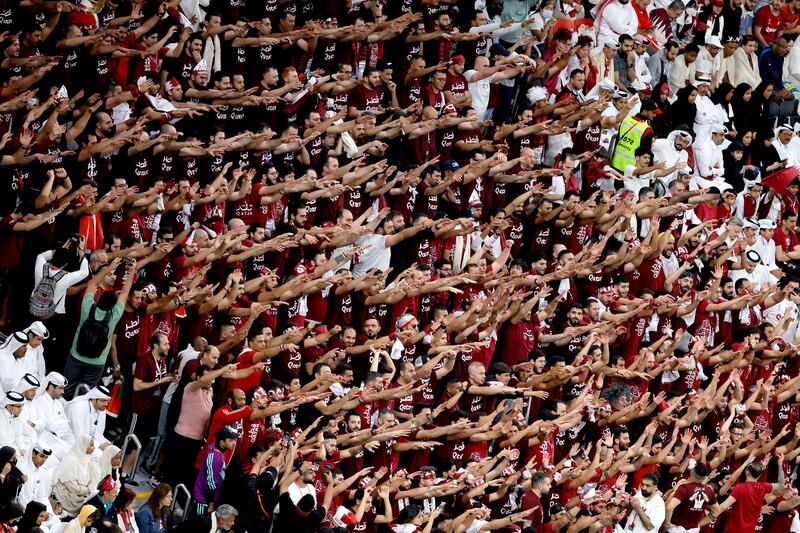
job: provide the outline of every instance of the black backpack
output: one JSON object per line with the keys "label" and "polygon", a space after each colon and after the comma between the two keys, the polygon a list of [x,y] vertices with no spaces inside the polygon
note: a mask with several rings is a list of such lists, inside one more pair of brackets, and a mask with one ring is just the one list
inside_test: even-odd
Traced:
{"label": "black backpack", "polygon": [[86,320],[79,330],[76,345],[76,350],[79,355],[89,358],[97,358],[101,356],[103,351],[108,343],[110,330],[109,323],[112,314],[111,310],[107,311],[103,320],[97,320],[95,316],[96,304],[92,304],[88,316]]}

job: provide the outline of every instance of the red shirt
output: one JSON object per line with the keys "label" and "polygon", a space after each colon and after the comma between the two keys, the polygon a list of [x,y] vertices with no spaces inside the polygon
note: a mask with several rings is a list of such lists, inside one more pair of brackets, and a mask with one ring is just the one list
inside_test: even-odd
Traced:
{"label": "red shirt", "polygon": [[17,222],[9,214],[0,220],[0,250],[2,250],[0,261],[0,267],[8,268],[17,266],[19,262],[23,239],[22,238],[25,232],[15,232],[13,229]]}
{"label": "red shirt", "polygon": [[[239,409],[232,409],[230,405],[225,405],[215,412],[211,420],[207,440],[213,441],[218,430],[226,426],[238,433],[240,437],[244,434],[244,421],[250,417],[252,413],[252,409],[249,405]],[[235,448],[224,451],[226,464],[229,464],[232,457],[235,451]],[[195,467],[198,468],[203,455],[203,450],[197,457]]]}
{"label": "red shirt", "polygon": [[775,231],[773,238],[777,249],[778,246],[785,252],[791,251],[796,246],[800,243],[796,231],[790,231],[788,234],[783,232],[782,228],[778,227]]}
{"label": "red shirt", "polygon": [[745,482],[736,485],[731,492],[730,496],[736,499],[735,504],[731,507],[725,528],[727,532],[734,533],[753,533],[759,518],[765,495],[772,491],[772,484],[763,482]]}
{"label": "red shirt", "polygon": [[[236,389],[240,389],[246,393],[250,388],[258,386],[260,384],[263,373],[269,371],[265,368],[264,370],[258,370],[246,377],[230,381],[229,383],[228,390]],[[238,369],[247,369],[255,365],[253,358],[256,352],[250,349],[249,349],[242,352],[237,359]],[[269,362],[269,358],[264,361]]]}
{"label": "red shirt", "polygon": [[[168,384],[161,385],[140,391],[134,391],[132,397],[133,412],[140,415],[156,415],[159,413],[164,392]],[[167,373],[166,357],[156,359],[152,353],[148,353],[140,356],[137,360],[134,376],[144,382],[150,383],[165,377]]]}
{"label": "red shirt", "polygon": [[781,8],[780,12],[780,16],[784,23],[784,29],[789,30],[796,28],[800,23],[800,13],[795,12],[792,8],[791,3],[788,3]]}
{"label": "red shirt", "polygon": [[373,89],[363,85],[359,85],[353,89],[350,95],[349,105],[359,110],[374,111],[378,111],[381,106],[381,102],[384,92],[383,88]]}
{"label": "red shirt", "polygon": [[690,482],[678,487],[673,496],[681,502],[673,513],[672,522],[675,526],[680,526],[686,529],[697,528],[701,520],[705,517],[708,507],[716,502],[716,497],[714,491],[709,487],[700,483]]}
{"label": "red shirt", "polygon": [[758,9],[755,14],[753,25],[755,27],[760,27],[761,34],[764,40],[769,44],[773,42],[779,31],[783,30],[784,26],[784,22],[780,13],[776,14],[773,13],[770,5],[765,5]]}
{"label": "red shirt", "polygon": [[505,363],[511,366],[528,361],[530,352],[536,347],[536,341],[539,331],[539,321],[537,315],[533,313],[530,321],[521,321],[515,324],[509,320],[502,333],[503,349],[500,353],[500,360]]}

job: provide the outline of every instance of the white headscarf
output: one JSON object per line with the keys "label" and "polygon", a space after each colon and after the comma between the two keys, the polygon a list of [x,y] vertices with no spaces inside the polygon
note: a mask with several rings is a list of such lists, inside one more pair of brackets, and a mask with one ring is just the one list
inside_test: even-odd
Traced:
{"label": "white headscarf", "polygon": [[103,451],[98,461],[100,479],[102,479],[106,476],[111,474],[114,469],[112,465],[112,460],[121,452],[120,448],[114,445],[108,445]]}
{"label": "white headscarf", "polygon": [[50,372],[45,376],[44,380],[41,381],[40,386],[37,392],[37,396],[43,394],[51,383],[62,386],[66,386],[67,382],[66,378],[61,374],[57,372]]}
{"label": "white headscarf", "polygon": [[104,387],[95,387],[91,389],[85,394],[79,396],[75,396],[71,402],[78,400],[84,401],[88,400],[99,399],[111,400],[110,392]]}
{"label": "white headscarf", "polygon": [[82,435],[77,437],[73,446],[57,467],[53,476],[53,491],[67,512],[76,513],[80,510],[81,505],[89,498],[91,493],[96,490],[96,486],[99,480],[97,469],[92,462],[90,454],[85,453],[92,439],[87,435]]}

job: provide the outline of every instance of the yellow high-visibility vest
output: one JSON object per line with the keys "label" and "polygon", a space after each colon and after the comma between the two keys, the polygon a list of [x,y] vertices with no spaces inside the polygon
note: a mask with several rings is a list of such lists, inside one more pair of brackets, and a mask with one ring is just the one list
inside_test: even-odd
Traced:
{"label": "yellow high-visibility vest", "polygon": [[611,167],[623,174],[627,165],[636,166],[635,153],[640,145],[645,132],[650,127],[646,120],[642,120],[633,116],[629,116],[624,119],[620,125],[619,130],[619,135],[611,161]]}

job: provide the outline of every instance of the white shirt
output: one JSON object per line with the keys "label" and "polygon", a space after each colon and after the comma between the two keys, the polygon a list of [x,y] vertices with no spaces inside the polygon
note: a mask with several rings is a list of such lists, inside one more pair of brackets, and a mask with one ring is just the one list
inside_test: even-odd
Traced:
{"label": "white shirt", "polygon": [[797,318],[799,313],[797,305],[789,300],[785,299],[765,310],[764,315],[764,320],[775,326],[780,322],[782,318],[788,314],[791,316],[786,329],[781,338],[788,343],[792,343],[796,340],[798,322]]}
{"label": "white shirt", "polygon": [[66,455],[73,443],[75,436],[70,425],[66,412],[67,402],[62,398],[54,400],[47,392],[43,392],[31,402],[30,418],[35,425],[40,444],[52,451],[54,456],[60,460]]}
{"label": "white shirt", "polygon": [[55,469],[51,463],[54,458],[48,458],[44,465],[36,469],[30,461],[23,461],[28,464],[20,465],[20,469],[28,478],[26,482],[22,485],[19,495],[19,503],[25,507],[29,501],[36,501],[44,504],[48,507],[48,512],[51,512],[49,498],[52,487],[52,476]]}
{"label": "white shirt", "polygon": [[464,71],[463,76],[468,81],[468,86],[472,99],[472,106],[476,113],[479,120],[483,119],[488,107],[491,89],[491,85],[494,75],[473,82],[472,79],[477,73],[475,69]]}
{"label": "white shirt", "polygon": [[641,55],[634,53],[634,69],[638,80],[644,83],[651,84],[652,82],[652,75],[649,69],[648,63],[650,59],[650,55],[646,52]]}
{"label": "white shirt", "polygon": [[624,529],[618,524],[614,532],[649,533],[657,533],[665,519],[665,505],[662,496],[657,493],[646,499],[639,490],[634,496],[639,502],[644,512],[654,527],[652,528],[645,528],[638,514],[635,510],[631,510]]}
{"label": "white shirt", "polygon": [[756,237],[756,241],[752,246],[748,246],[746,250],[755,250],[760,255],[762,264],[770,271],[778,269],[775,260],[776,248],[774,240],[765,240],[759,233]]}
{"label": "white shirt", "polygon": [[754,291],[762,290],[768,284],[775,284],[778,282],[778,278],[771,274],[769,270],[763,264],[757,264],[752,273],[748,273],[745,269],[729,270],[729,276],[734,283],[739,279],[747,279],[751,281]]}
{"label": "white shirt", "polygon": [[317,497],[316,490],[313,484],[307,484],[304,489],[297,485],[297,483],[293,483],[289,486],[288,491],[289,495],[292,501],[296,506],[302,497],[309,494],[313,497],[316,506]]}
{"label": "white shirt", "polygon": [[67,410],[73,433],[73,435],[89,435],[94,439],[95,447],[95,456],[99,458],[102,451],[98,446],[109,442],[104,435],[106,423],[106,412],[97,410],[92,403],[92,401],[87,399],[83,399],[79,396],[68,404]]}
{"label": "white shirt", "polygon": [[25,426],[27,426],[25,419],[18,417],[14,417],[9,410],[4,407],[0,407],[0,441],[5,445],[13,446],[21,456],[26,455],[33,445],[34,441],[35,433],[26,431]]}
{"label": "white shirt", "polygon": [[[74,272],[68,272],[56,283],[54,294],[54,300],[56,304],[55,310],[57,314],[65,314],[64,302],[66,294],[68,288],[81,282],[89,275],[89,267],[88,262],[85,257],[81,262],[79,270]],[[35,280],[34,287],[37,287],[42,278],[43,269],[44,265],[52,259],[53,250],[41,253],[37,256],[34,270]],[[50,275],[58,271],[51,268]]]}
{"label": "white shirt", "polygon": [[704,77],[710,78],[713,84],[714,81],[714,77],[718,75],[720,70],[722,53],[718,52],[716,57],[712,57],[706,46],[702,46],[695,62],[696,64],[696,73],[698,72],[703,73]]}
{"label": "white shirt", "polygon": [[362,253],[358,255],[358,260],[353,266],[352,274],[354,278],[360,277],[366,275],[369,270],[376,268],[384,272],[389,268],[391,256],[391,249],[384,244],[388,236],[377,234],[370,234],[362,236],[358,239],[357,244],[363,247],[367,247]]}
{"label": "white shirt", "polygon": [[787,167],[800,167],[800,138],[793,134],[788,144],[783,144],[777,136],[773,141],[772,145],[774,146],[779,155],[780,159],[787,159]]}
{"label": "white shirt", "polygon": [[670,87],[673,92],[676,92],[680,89],[686,86],[687,79],[690,84],[694,84],[696,68],[696,61],[687,65],[685,61],[685,57],[682,53],[674,61],[669,81]]}
{"label": "white shirt", "polygon": [[649,187],[654,175],[654,171],[636,176],[634,174],[636,167],[633,165],[627,165],[624,170],[624,175],[623,184],[625,188],[631,190],[633,193],[633,198],[637,199],[641,189],[645,187]]}
{"label": "white shirt", "polygon": [[15,391],[18,383],[28,372],[41,381],[45,377],[46,373],[44,358],[44,349],[42,345],[36,348],[31,348],[28,344],[25,355],[21,358],[14,357],[13,352],[20,345],[15,342],[8,346],[0,349],[0,368],[2,368],[2,372],[0,372],[0,385],[4,391]]}
{"label": "white shirt", "polygon": [[694,124],[693,126],[696,138],[701,139],[706,139],[710,137],[711,133],[711,127],[714,125],[724,125],[728,120],[727,113],[721,107],[717,105],[707,96],[698,96],[695,103],[697,111]]}
{"label": "white shirt", "polygon": [[608,42],[618,43],[621,34],[636,35],[638,28],[638,19],[631,2],[623,5],[618,2],[613,2],[608,4],[602,12],[598,33],[597,43],[602,44]]}
{"label": "white shirt", "polygon": [[[652,145],[653,159],[653,163],[662,162],[669,166],[679,162],[683,163],[683,168],[688,168],[688,152],[685,150],[680,150],[675,149],[674,138],[678,135],[671,131],[667,138],[654,140]],[[678,170],[662,178],[668,184],[677,179]],[[681,168],[680,164],[677,168]]]}
{"label": "white shirt", "polygon": [[695,145],[694,156],[695,154],[695,170],[699,176],[708,180],[714,180],[724,175],[724,165],[722,145],[717,145],[710,139],[701,144]]}

